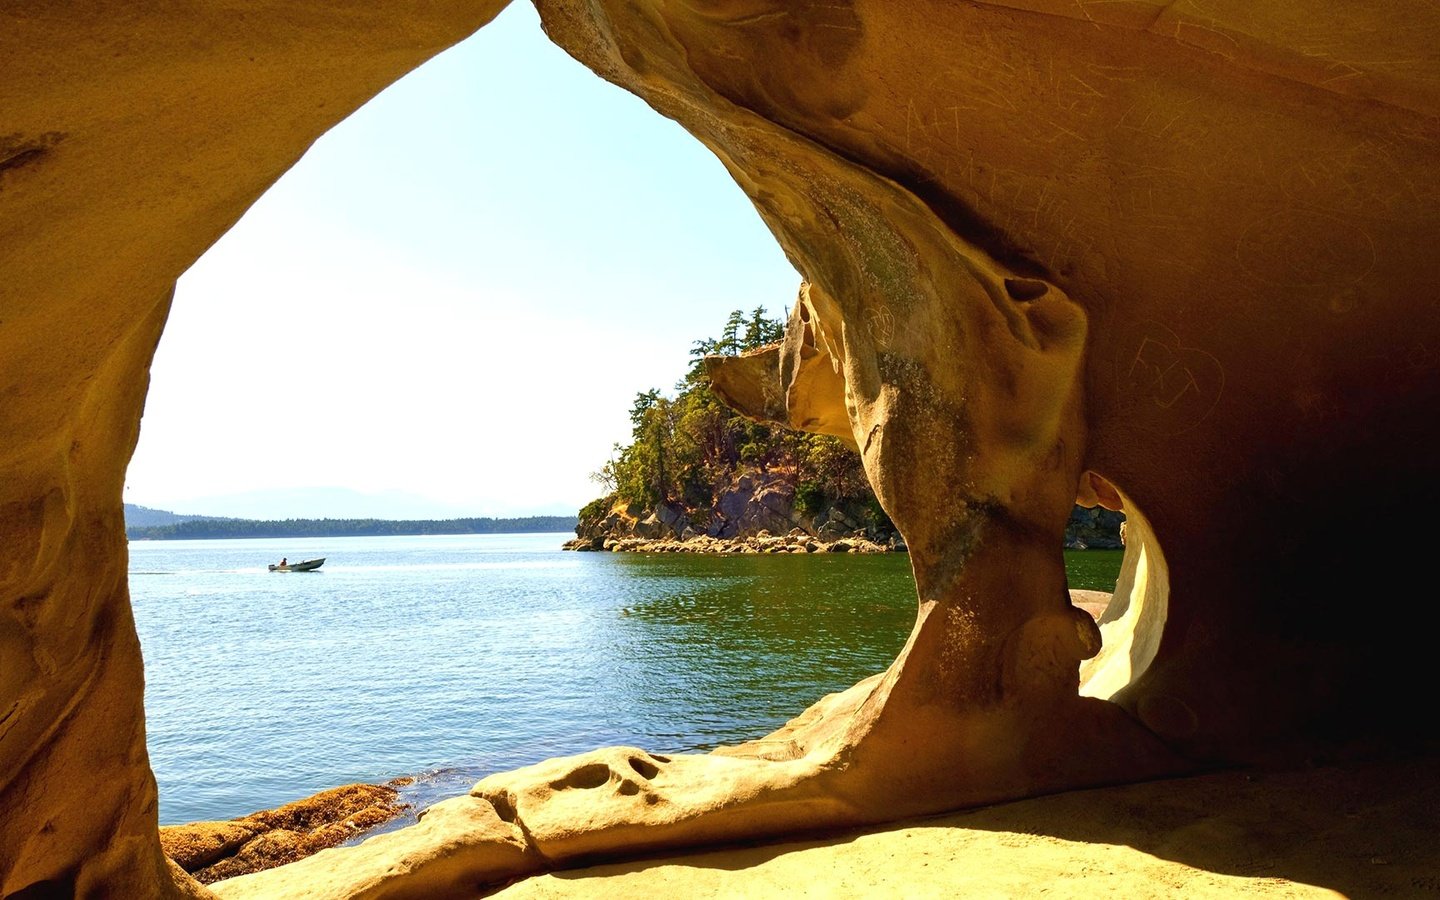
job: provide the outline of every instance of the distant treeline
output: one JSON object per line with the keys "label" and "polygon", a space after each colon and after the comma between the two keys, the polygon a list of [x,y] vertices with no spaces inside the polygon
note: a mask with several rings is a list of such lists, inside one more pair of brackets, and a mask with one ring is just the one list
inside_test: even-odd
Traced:
{"label": "distant treeline", "polygon": [[518,518],[466,518],[442,520],[316,519],[257,520],[235,519],[198,519],[157,526],[127,528],[127,536],[133,540],[153,540],[370,536],[562,532],[573,530],[577,522],[575,516],[534,516]]}

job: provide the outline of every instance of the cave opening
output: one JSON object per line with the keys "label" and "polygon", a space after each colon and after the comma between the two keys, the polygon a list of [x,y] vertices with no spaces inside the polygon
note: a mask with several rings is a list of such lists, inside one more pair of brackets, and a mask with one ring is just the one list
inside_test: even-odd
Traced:
{"label": "cave opening", "polygon": [[[1114,300],[1089,346],[1085,399],[1115,455],[1091,460],[1116,469],[1168,543],[1148,553],[1146,517],[1134,510],[1132,586],[1099,614],[1121,630],[1085,684],[1135,710],[1150,735],[1193,760],[1237,761],[1305,744],[1434,731],[1392,685],[1428,683],[1423,629],[1403,628],[1414,565],[1390,565],[1375,583],[1373,559],[1417,560],[1425,537],[1387,527],[1420,498],[1433,468],[1422,410],[1434,396],[1425,324],[1405,302],[1433,286],[1431,169],[1424,24],[1402,29],[1376,9],[1305,44],[1325,50],[1296,68],[1294,17],[1251,22],[1223,10],[1099,11],[1093,22],[978,3],[923,17],[915,8],[865,3],[843,22],[832,4],[764,12],[702,4],[545,3],[551,34],[586,64],[666,110],[672,75],[729,76],[719,94],[675,117],[695,128],[735,125],[719,149],[743,154],[766,137],[785,146],[770,160],[751,154],[737,169],[779,160],[798,187],[819,164],[842,176],[868,170],[935,195],[981,197],[974,221],[1009,220],[1046,269],[1013,268],[991,295],[1020,316],[1043,316],[1072,285]],[[321,134],[383,86],[487,22],[505,0],[392,9],[202,5],[108,16],[34,4],[6,16],[11,126],[0,153],[7,220],[3,342],[12,382],[0,409],[6,464],[1,574],[11,603],[0,632],[5,820],[2,894],[173,892],[155,836],[156,790],[145,749],[144,674],[128,590],[120,497],[157,344],[177,278]],[[445,277],[349,285],[322,317],[325,288],[306,284],[300,304],[267,284],[237,288],[224,328],[260,323],[248,354],[227,359],[213,341],[184,372],[244,368],[262,397],[193,397],[190,431],[218,411],[226,427],[188,445],[183,465],[233,475],[273,450],[280,472],[300,472],[317,423],[383,422],[342,442],[323,470],[361,467],[369,443],[431,475],[447,455],[490,472],[489,445],[526,440],[542,461],[547,443],[513,425],[505,402],[546,407],[538,376],[576,358],[592,364],[557,393],[598,405],[592,373],[642,357],[632,326],[568,345],[558,324],[516,304],[483,349],[465,341],[462,319],[423,311]],[[1012,777],[1071,760],[1082,729],[1056,727],[1053,704],[1028,704],[1032,736],[1057,752],[975,782],[1002,794],[938,796],[972,761],[958,752],[917,779],[935,747],[903,732],[926,722],[933,678],[913,678],[907,707],[886,707],[891,732],[860,807],[888,815],[906,799],[935,808],[1092,784],[1077,777],[1019,786]],[[1385,874],[1402,887],[1429,859],[1318,851],[1312,836],[1331,827],[1350,778],[1305,785],[1323,801],[1279,871],[1348,890]],[[1072,609],[1027,622],[1016,660],[1063,660],[1034,679],[1028,666],[1007,672],[1027,692],[1065,687],[1065,705],[1127,727],[1115,706],[1074,698],[1072,650],[1102,651]],[[1135,823],[1133,801],[1078,829],[1090,843],[1132,845],[1209,869],[1218,862],[1176,819],[1164,785],[1157,803],[1167,820]],[[235,615],[234,597],[209,590],[171,623],[177,640],[254,689],[257,668],[285,682],[300,670],[258,648],[247,671],[196,626]],[[599,261],[577,253],[527,260],[528,278],[626,316],[654,292],[632,282],[622,298],[600,296]],[[353,392],[308,397],[295,390],[300,361],[318,366],[322,339],[358,342],[367,305],[384,325],[349,372]],[[451,119],[400,128],[401,149],[359,168],[354,197],[385,187],[394,174],[433,169]],[[457,611],[448,630],[470,641],[454,653],[391,619],[365,636],[362,653],[393,649],[416,671],[482,654]],[[1050,614],[1064,603],[1052,546],[1074,471],[1067,468],[1030,532],[1049,571],[1033,598]],[[330,634],[294,622],[272,642],[300,649],[303,665],[364,681]],[[1332,498],[1337,484],[1363,500],[1345,520],[1380,524],[1339,569]],[[523,799],[490,807],[547,861],[624,848],[606,843],[552,855]],[[703,814],[686,841],[752,839],[817,822],[811,808],[787,822],[727,831]],[[480,362],[508,350],[507,365],[457,400],[438,361]],[[604,769],[628,785],[666,776],[689,760],[611,755]],[[1159,613],[1150,588],[1173,579],[1178,593],[1165,652],[1144,670]],[[466,247],[480,269],[512,246],[454,227],[420,241]],[[243,705],[256,723],[285,714],[270,697],[209,686],[200,703]],[[1013,101],[943,124],[932,112],[969,87]],[[700,53],[730,12],[766,41],[736,40],[746,55]],[[1253,875],[1255,817],[1217,822],[1242,852],[1220,864]],[[484,440],[415,441],[423,420],[478,423]],[[1150,777],[1112,752],[1136,746],[1123,735],[1096,744],[1112,781]],[[271,236],[308,266],[326,229],[310,226]],[[803,11],[845,38],[787,51],[806,34],[785,19]],[[1394,806],[1360,821],[1357,841],[1421,819]],[[577,628],[561,611],[538,629],[547,662]],[[937,641],[911,673],[946,677],[961,671]],[[700,682],[636,682],[633,691],[692,699]],[[664,282],[688,298],[717,279],[690,270]],[[607,714],[607,699],[582,689],[566,699],[582,712]],[[228,781],[235,759],[216,753],[205,787]],[[1105,90],[1054,82],[1057,71],[1104,78]],[[353,722],[399,715],[381,693]],[[523,180],[499,166],[485,185],[523,191]],[[917,205],[872,179],[867,185],[929,222]],[[603,234],[625,235],[623,190]],[[997,553],[995,585],[1024,574]],[[398,215],[388,224],[406,234],[428,216]],[[811,152],[829,142],[856,151],[836,160]],[[165,404],[156,392],[147,434],[158,434]],[[965,634],[967,608],[935,624]],[[574,223],[568,208],[546,213],[555,231]],[[450,184],[431,195],[438,207],[464,194]],[[424,368],[423,387],[404,389],[403,371]],[[418,363],[394,351],[432,340]],[[1352,62],[1358,77],[1335,82],[1329,71]],[[940,265],[954,258],[942,245],[922,259]],[[239,439],[283,422],[259,445]],[[925,737],[978,734],[936,726]],[[181,297],[172,325],[197,306]],[[352,263],[384,255],[351,247]],[[904,148],[870,140],[905,133]],[[583,433],[573,412],[564,444]],[[873,322],[889,341],[889,313]]]}
{"label": "cave opening", "polygon": [[1109,597],[1093,607],[1076,598],[1077,604],[1096,615],[1102,638],[1100,653],[1080,664],[1081,696],[1109,699],[1140,679],[1156,657],[1167,620],[1170,584],[1167,562],[1150,522],[1123,490],[1098,474],[1088,471],[1082,481],[1088,480],[1088,490],[1081,490],[1081,502],[1097,502],[1101,508],[1124,513],[1120,532],[1124,546],[1120,569]]}
{"label": "cave opening", "polygon": [[[715,334],[732,308],[782,310],[800,280],[743,194],[708,150],[632,95],[601,80],[546,39],[530,4],[513,4],[486,28],[416,69],[325,134],[181,279],[154,362],[140,440],[126,477],[125,500],[135,506],[227,518],[445,519],[466,516],[571,515],[599,490],[587,478],[631,430],[625,414],[638,390],[668,385],[685,370],[693,340]],[[339,784],[443,767],[486,723],[476,722],[406,760],[367,744],[366,727],[389,717],[394,728],[425,728],[425,717],[459,719],[492,688],[455,660],[439,666],[425,689],[449,700],[416,710],[378,688],[339,702],[326,728],[296,698],[343,659],[353,681],[379,678],[370,663],[389,658],[394,673],[427,644],[381,604],[369,612],[396,628],[352,628],[337,605],[331,633],[304,625],[244,639],[225,622],[254,600],[256,616],[308,615],[324,604],[318,587],[340,564],[384,565],[333,558],[309,583],[296,581],[264,599],[243,583],[272,562],[326,555],[303,542],[265,539],[250,543],[250,558],[209,558],[191,542],[163,542],[192,554],[178,563],[131,550],[131,595],[147,667],[147,735],[164,824],[239,816]],[[518,630],[497,629],[497,660],[522,648]],[[517,747],[491,767],[519,766],[546,753]],[[247,743],[271,760],[238,778]],[[574,750],[601,742],[608,734],[591,728],[570,737]],[[317,724],[312,738],[281,734],[281,721]],[[175,574],[184,565],[206,573],[187,588]],[[588,708],[583,697],[555,701],[576,717]],[[571,747],[550,735],[538,738],[554,752]],[[567,627],[563,607],[548,627]],[[477,772],[451,778],[468,786]]]}
{"label": "cave opening", "polygon": [[[773,306],[791,298],[798,277],[708,149],[629,95],[603,83],[540,38],[529,6],[517,5],[477,36],[418,69],[330,132],[183,278],[156,362],[145,424],[126,492],[141,501],[144,479],[157,473],[266,471],[270,479],[356,476],[374,455],[334,449],[379,445],[388,459],[422,459],[424,468],[442,472],[468,453],[477,472],[512,472],[510,463],[483,454],[495,442],[471,428],[423,436],[411,422],[493,422],[552,471],[574,459],[579,438],[605,428],[571,419],[556,436],[514,432],[538,397],[564,397],[574,383],[537,383],[553,361],[597,361],[613,371],[637,360],[682,355],[690,340],[721,319],[735,292]],[[529,28],[537,52],[558,55],[588,93],[617,97],[633,119],[603,118],[586,92],[567,110],[525,96],[496,111],[472,90],[451,99],[485,111],[480,122],[440,124],[420,95],[442,81],[461,82],[471,49],[507,44],[513,54],[522,28]],[[207,700],[194,696],[184,701],[192,719],[169,723],[152,705],[149,725],[152,762],[161,782],[161,822],[236,815],[336,783],[337,771],[317,755],[305,762],[306,789],[278,776],[265,778],[264,794],[238,807],[217,790],[204,811],[177,812],[168,805],[166,747],[185,742],[197,753],[227,756],[211,725],[195,728]],[[621,410],[644,375],[605,398],[594,379],[583,384],[589,410]],[[178,674],[148,645],[151,699],[175,692]],[[526,153],[541,160],[551,184],[544,194],[512,176]],[[256,729],[281,713],[259,692],[243,697],[244,720]],[[310,636],[318,667],[363,649]],[[682,251],[656,252],[662,238],[681,236],[700,209],[711,210]],[[385,132],[426,135],[426,166],[416,166],[412,140],[397,150]],[[577,295],[588,305],[625,310],[574,325]],[[241,665],[210,689],[230,692],[260,669]],[[1041,283],[1019,280],[1005,286],[1023,303],[1043,295]],[[737,273],[735,258],[744,252],[769,257],[761,272]],[[532,132],[530,141],[476,141],[480,124],[487,135]],[[479,144],[509,150],[509,157],[465,158]],[[418,110],[397,124],[377,117],[386,107]],[[347,159],[337,147],[369,141],[375,151]],[[1106,595],[1115,590],[1113,571],[1084,588]],[[625,207],[647,227],[616,227],[616,212]],[[638,258],[626,244],[642,247],[643,268],[616,270],[614,263]],[[456,392],[478,394],[464,415],[454,415]],[[284,750],[301,757],[321,752],[316,742],[301,742]],[[720,233],[743,236],[743,249],[713,245]],[[547,247],[544,259],[519,252],[516,240]],[[510,57],[489,77],[467,73],[474,84],[494,84]],[[546,753],[527,748],[524,756],[495,763],[514,766]],[[601,730],[579,739],[587,747],[612,736]],[[1079,536],[1067,548],[1083,554],[1094,540]],[[449,164],[453,189],[432,179]],[[455,784],[473,782],[476,771],[453,772]],[[607,156],[631,163],[615,171],[603,168]],[[284,422],[266,437],[256,420]],[[391,483],[368,481],[374,492],[395,492]],[[556,249],[577,237],[585,252]],[[186,460],[154,453],[164,443]],[[209,380],[210,375],[240,372],[239,380]],[[339,199],[333,218],[316,209]],[[804,708],[803,703],[775,712],[781,719]],[[507,213],[536,206],[518,223]],[[373,173],[406,173],[388,184]],[[544,231],[525,231],[532,219],[543,219]],[[1090,520],[1078,524],[1100,530],[1113,524]],[[226,668],[225,659],[213,659],[210,674]],[[244,493],[245,483],[230,480],[231,493]],[[382,708],[383,691],[364,700]],[[604,287],[618,285],[624,294],[605,296]],[[604,457],[592,451],[582,471]],[[483,281],[487,295],[465,287]]]}

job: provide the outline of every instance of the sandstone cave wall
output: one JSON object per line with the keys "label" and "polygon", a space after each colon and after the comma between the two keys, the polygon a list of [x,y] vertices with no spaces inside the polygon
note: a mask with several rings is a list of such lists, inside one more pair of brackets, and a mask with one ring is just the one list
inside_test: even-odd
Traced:
{"label": "sandstone cave wall", "polygon": [[487,2],[396,3],[372,10],[321,3],[244,2],[177,8],[110,2],[82,5],[21,3],[0,10],[0,544],[0,810],[0,896],[158,896],[173,890],[157,841],[155,789],[144,746],[141,654],[129,608],[120,490],[138,430],[151,357],[165,321],[175,280],[321,133],[399,76],[486,23],[504,4]]}

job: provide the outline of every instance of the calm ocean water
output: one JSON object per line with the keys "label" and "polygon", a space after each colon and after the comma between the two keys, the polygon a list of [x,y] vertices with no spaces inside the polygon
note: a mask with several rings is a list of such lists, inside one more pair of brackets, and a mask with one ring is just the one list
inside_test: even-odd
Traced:
{"label": "calm ocean water", "polygon": [[[131,542],[131,594],[145,657],[148,748],[159,785],[162,824],[233,817],[276,806],[338,784],[420,776],[404,793],[417,807],[461,793],[487,773],[610,744],[634,744],[658,753],[699,750],[762,736],[822,696],[885,668],[903,645],[916,609],[907,555],[715,556],[569,553],[557,549],[567,534]],[[1068,554],[1073,587],[1113,586],[1119,553]],[[264,566],[284,556],[296,561],[324,555],[327,564],[315,573],[269,573]]]}
{"label": "calm ocean water", "polygon": [[[635,744],[659,753],[701,749],[761,736],[818,698],[886,667],[903,644],[914,615],[913,583],[905,555],[705,556],[561,553],[564,534],[141,542],[130,544],[131,594],[145,657],[148,744],[159,785],[161,823],[227,818],[274,806],[338,784],[420,774],[409,798],[420,804],[462,793],[483,774],[609,744]],[[295,560],[326,556],[326,565],[316,573],[269,573],[264,566],[285,556]]]}

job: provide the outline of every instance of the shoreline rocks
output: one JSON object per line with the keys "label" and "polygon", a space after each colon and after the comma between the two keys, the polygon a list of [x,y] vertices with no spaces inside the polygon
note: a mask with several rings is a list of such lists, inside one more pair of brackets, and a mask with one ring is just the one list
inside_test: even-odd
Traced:
{"label": "shoreline rocks", "polygon": [[293,862],[342,843],[403,813],[410,806],[400,802],[397,787],[406,780],[399,779],[386,785],[352,784],[329,789],[277,808],[226,821],[202,822],[160,827],[160,844],[166,856],[204,885]]}
{"label": "shoreline rocks", "polygon": [[763,530],[753,536],[724,538],[691,533],[686,539],[606,536],[582,537],[566,542],[562,549],[587,552],[698,553],[723,555],[762,554],[871,553],[908,552],[908,548],[897,535],[885,540],[874,540],[861,530],[827,540],[812,535],[797,527],[782,537]]}
{"label": "shoreline rocks", "polygon": [[[580,511],[575,538],[562,546],[566,550],[587,551],[727,554],[817,552],[906,552],[904,540],[877,508],[860,501],[828,501],[816,510],[797,503],[793,472],[748,470],[741,472],[721,491],[713,507],[687,508],[676,502],[656,504],[652,509],[613,496],[596,500]],[[1089,508],[1074,506],[1065,533],[1064,546],[1069,549],[1122,549],[1125,514],[1100,507]]]}
{"label": "shoreline rocks", "polygon": [[714,505],[688,509],[677,502],[656,504],[652,509],[613,496],[598,500],[581,510],[576,530],[577,538],[566,543],[564,549],[584,551],[705,553],[718,554],[812,552],[887,552],[904,549],[904,542],[872,502],[828,500],[815,509],[797,504],[793,472],[743,470],[722,489],[717,491]]}

